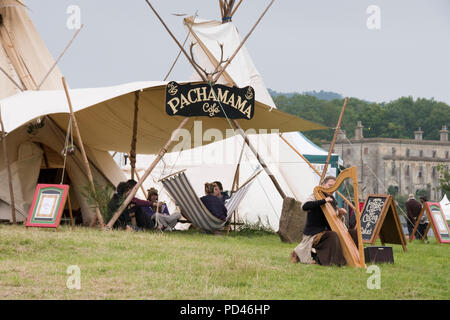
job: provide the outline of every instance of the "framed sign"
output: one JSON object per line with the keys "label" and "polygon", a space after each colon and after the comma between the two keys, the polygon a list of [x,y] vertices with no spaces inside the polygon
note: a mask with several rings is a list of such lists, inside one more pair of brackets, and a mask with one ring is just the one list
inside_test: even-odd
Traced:
{"label": "framed sign", "polygon": [[69,186],[60,184],[38,184],[35,193],[34,198],[29,213],[26,224],[26,227],[38,227],[57,228],[59,225],[62,213],[68,196]]}
{"label": "framed sign", "polygon": [[252,119],[255,111],[255,93],[253,88],[249,86],[243,88],[233,87],[217,84],[211,85],[207,83],[186,84],[182,84],[172,81],[167,84],[165,93],[166,99],[165,103],[166,109],[166,113],[171,116],[179,115],[189,117],[203,116],[212,118],[217,117],[233,119]]}
{"label": "framed sign", "polygon": [[379,237],[383,246],[385,243],[400,244],[402,245],[404,251],[406,251],[406,240],[402,230],[396,207],[392,196],[385,194],[369,194],[364,204],[361,214],[361,231],[363,243],[369,243],[373,246],[377,238]]}
{"label": "framed sign", "polygon": [[[416,234],[415,233],[418,227],[423,214],[427,215],[429,221],[428,226],[424,234],[426,235],[431,227],[438,243],[450,243],[450,232],[449,227],[447,223],[446,218],[440,205],[440,203],[425,202],[419,215],[412,234]],[[423,242],[425,237],[424,237],[422,238]],[[410,238],[410,243],[412,240]]]}

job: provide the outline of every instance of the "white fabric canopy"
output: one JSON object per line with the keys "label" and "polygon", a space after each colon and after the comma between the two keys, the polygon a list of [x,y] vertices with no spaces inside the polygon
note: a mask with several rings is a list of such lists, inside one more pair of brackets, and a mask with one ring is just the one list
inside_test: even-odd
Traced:
{"label": "white fabric canopy", "polygon": [[440,202],[441,207],[446,217],[446,220],[450,220],[450,202],[446,195],[444,193],[444,196],[442,200]]}
{"label": "white fabric canopy", "polygon": [[[6,98],[0,101],[2,116],[6,132],[10,132],[24,124],[45,115],[61,113],[70,113],[66,96],[64,90],[52,90],[36,91],[28,90]],[[70,96],[74,112],[79,111],[97,104],[125,94],[146,88],[162,86],[168,82],[146,81],[148,82],[134,82],[116,86],[97,88],[75,89],[70,89]]]}

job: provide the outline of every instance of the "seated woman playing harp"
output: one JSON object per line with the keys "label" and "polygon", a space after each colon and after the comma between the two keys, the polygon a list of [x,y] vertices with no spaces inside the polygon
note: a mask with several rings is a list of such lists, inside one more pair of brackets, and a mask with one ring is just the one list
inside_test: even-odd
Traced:
{"label": "seated woman playing harp", "polygon": [[[297,246],[291,254],[291,263],[299,262],[307,264],[334,265],[342,266],[347,264],[346,263],[338,236],[336,232],[332,231],[321,207],[328,202],[330,203],[338,216],[341,217],[348,212],[345,209],[337,207],[337,203],[332,194],[326,194],[326,199],[316,200],[314,194],[311,194],[301,208],[307,212],[307,217],[302,239],[301,243]],[[328,189],[334,186],[336,182],[336,178],[332,176],[327,176],[323,181],[321,186]],[[357,247],[358,245],[357,230],[348,230]]]}

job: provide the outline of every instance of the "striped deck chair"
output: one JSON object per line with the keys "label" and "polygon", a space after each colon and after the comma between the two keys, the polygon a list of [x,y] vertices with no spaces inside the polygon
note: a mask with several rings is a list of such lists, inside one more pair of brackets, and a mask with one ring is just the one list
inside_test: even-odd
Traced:
{"label": "striped deck chair", "polygon": [[170,175],[160,180],[170,195],[176,202],[181,209],[183,215],[193,224],[197,227],[205,231],[212,232],[222,229],[229,220],[241,201],[245,196],[252,184],[255,178],[261,171],[254,175],[234,193],[230,199],[225,204],[227,211],[227,217],[226,221],[220,220],[210,212],[196,194],[185,174],[183,169],[183,171]]}

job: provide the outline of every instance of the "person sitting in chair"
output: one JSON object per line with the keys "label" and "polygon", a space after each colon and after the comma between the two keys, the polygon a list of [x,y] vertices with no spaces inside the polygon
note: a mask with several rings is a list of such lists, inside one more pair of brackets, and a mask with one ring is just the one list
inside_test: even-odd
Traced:
{"label": "person sitting in chair", "polygon": [[148,201],[153,202],[153,207],[149,209],[152,211],[152,215],[156,221],[156,228],[160,230],[164,230],[171,231],[175,226],[181,218],[181,212],[176,212],[171,215],[168,210],[167,205],[163,202],[158,202],[158,191],[154,188],[150,188],[148,191]]}
{"label": "person sitting in chair", "polygon": [[227,217],[227,209],[224,204],[223,200],[214,195],[214,184],[212,183],[205,183],[205,193],[206,195],[200,198],[200,199],[207,209],[215,216],[221,220],[226,221]]}

